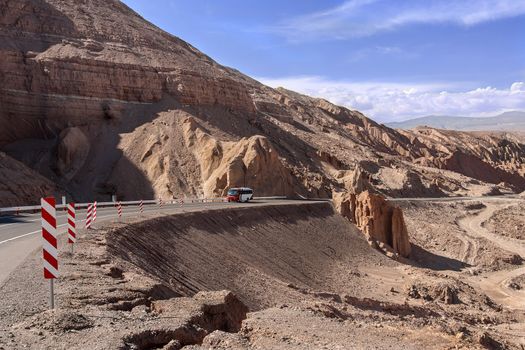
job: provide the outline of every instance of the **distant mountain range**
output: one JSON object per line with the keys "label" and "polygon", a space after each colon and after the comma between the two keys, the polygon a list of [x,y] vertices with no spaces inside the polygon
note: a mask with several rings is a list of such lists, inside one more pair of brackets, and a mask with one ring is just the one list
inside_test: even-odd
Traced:
{"label": "distant mountain range", "polygon": [[412,119],[406,121],[387,123],[386,125],[392,128],[405,129],[412,129],[421,126],[426,126],[443,129],[467,131],[525,131],[525,111],[511,111],[492,117],[465,117],[443,116],[429,116]]}

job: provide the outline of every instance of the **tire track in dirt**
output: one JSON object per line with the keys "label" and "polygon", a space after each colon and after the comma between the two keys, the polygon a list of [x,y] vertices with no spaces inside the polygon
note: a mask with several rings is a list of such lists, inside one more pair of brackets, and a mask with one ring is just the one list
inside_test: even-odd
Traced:
{"label": "tire track in dirt", "polygon": [[[525,291],[520,291],[511,289],[506,286],[510,280],[525,273],[525,267],[521,267],[516,269],[499,271],[489,273],[473,278],[477,285],[489,296],[499,303],[511,309],[516,309],[525,310]],[[504,209],[516,204],[506,204],[504,205],[491,203],[483,210],[476,215],[468,216],[458,220],[458,224],[466,233],[470,238],[477,237],[486,239],[503,249],[521,256],[525,258],[525,242],[515,239],[500,236],[490,232],[482,224],[492,217],[497,210]],[[476,257],[478,253],[476,250]]]}
{"label": "tire track in dirt", "polygon": [[461,255],[460,260],[470,265],[474,265],[476,259],[478,255],[478,251],[479,247],[477,240],[466,232],[462,227],[461,221],[466,219],[466,217],[461,217],[456,221],[459,227],[463,229],[464,233],[454,235],[462,242],[463,248],[463,252]]}

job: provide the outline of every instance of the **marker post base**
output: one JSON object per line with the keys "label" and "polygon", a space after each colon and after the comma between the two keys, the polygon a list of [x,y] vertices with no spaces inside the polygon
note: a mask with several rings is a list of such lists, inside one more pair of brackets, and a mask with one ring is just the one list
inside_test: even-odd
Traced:
{"label": "marker post base", "polygon": [[55,307],[54,289],[54,279],[50,279],[50,309],[54,309]]}

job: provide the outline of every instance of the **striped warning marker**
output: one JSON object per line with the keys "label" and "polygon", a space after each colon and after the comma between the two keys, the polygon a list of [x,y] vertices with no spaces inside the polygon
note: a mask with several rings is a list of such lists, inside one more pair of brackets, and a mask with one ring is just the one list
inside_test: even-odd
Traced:
{"label": "striped warning marker", "polygon": [[93,224],[96,220],[97,216],[97,202],[96,200],[93,204],[92,223],[93,221]]}
{"label": "striped warning marker", "polygon": [[54,279],[59,277],[58,266],[58,249],[57,240],[56,217],[56,205],[55,198],[51,197],[41,199],[41,216],[43,245],[43,256],[44,278],[50,280],[50,308],[54,309]]}
{"label": "striped warning marker", "polygon": [[144,211],[143,204],[143,200],[140,200],[139,207],[140,214],[142,215]]}
{"label": "striped warning marker", "polygon": [[161,210],[163,206],[163,202],[162,198],[159,198],[159,207]]}
{"label": "striped warning marker", "polygon": [[86,219],[85,227],[88,229],[90,229],[92,222],[93,206],[94,205],[90,203],[87,208]]}
{"label": "striped warning marker", "polygon": [[117,205],[117,211],[119,219],[122,217],[122,206],[120,200]]}
{"label": "striped warning marker", "polygon": [[76,241],[76,216],[75,203],[69,203],[67,207],[68,229],[68,243],[73,245]]}
{"label": "striped warning marker", "polygon": [[181,208],[182,207],[184,203],[184,201],[181,197],[179,200],[179,204]]}
{"label": "striped warning marker", "polygon": [[58,253],[57,240],[55,198],[51,197],[41,199],[41,220],[42,226],[43,248],[43,254],[44,276],[45,279],[53,279],[58,277]]}

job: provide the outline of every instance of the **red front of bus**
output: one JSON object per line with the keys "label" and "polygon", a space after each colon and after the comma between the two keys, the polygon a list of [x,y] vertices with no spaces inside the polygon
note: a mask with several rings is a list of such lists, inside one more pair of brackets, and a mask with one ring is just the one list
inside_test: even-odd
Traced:
{"label": "red front of bus", "polygon": [[227,201],[230,202],[239,202],[240,198],[240,194],[239,190],[235,189],[230,189],[227,194]]}

